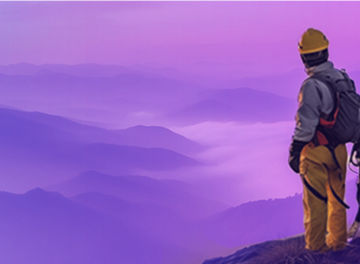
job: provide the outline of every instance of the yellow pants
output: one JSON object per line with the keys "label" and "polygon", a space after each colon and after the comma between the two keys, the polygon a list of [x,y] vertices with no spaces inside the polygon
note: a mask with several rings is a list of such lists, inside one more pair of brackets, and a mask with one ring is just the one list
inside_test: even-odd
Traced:
{"label": "yellow pants", "polygon": [[340,204],[331,191],[329,181],[333,189],[340,198],[344,200],[346,170],[347,152],[344,144],[338,145],[335,150],[336,157],[341,168],[342,169],[338,169],[330,152],[325,146],[314,146],[311,142],[304,147],[301,153],[300,160],[300,173],[305,179],[318,193],[327,198],[327,202],[322,201],[311,192],[304,184],[303,195],[305,238],[306,248],[310,250],[323,250],[328,247],[334,250],[341,249],[346,245],[347,236],[346,217],[346,210],[344,206]]}

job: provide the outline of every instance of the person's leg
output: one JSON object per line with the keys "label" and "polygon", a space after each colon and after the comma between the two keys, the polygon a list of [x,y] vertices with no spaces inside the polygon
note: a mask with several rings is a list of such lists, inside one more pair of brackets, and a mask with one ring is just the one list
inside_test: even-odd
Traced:
{"label": "person's leg", "polygon": [[[332,193],[329,185],[327,186],[328,200],[328,219],[327,228],[328,234],[326,238],[326,243],[328,247],[334,250],[342,249],[346,246],[347,238],[346,214],[346,210],[344,206],[339,203],[339,202]],[[330,182],[333,189],[338,196],[343,200],[345,192],[346,165],[347,156],[346,149],[344,145],[339,145],[336,150],[336,155],[339,163],[341,167],[341,171],[336,171],[330,171],[329,176]],[[341,180],[339,177],[339,172],[341,172]]]}
{"label": "person's leg", "polygon": [[[304,184],[303,193],[304,219],[306,249],[311,250],[326,250],[327,248],[325,240],[326,234],[327,210],[327,206],[326,202],[320,199]],[[301,173],[310,186],[316,190],[321,196],[326,197],[326,193],[327,171],[323,166],[307,159],[303,159]]]}

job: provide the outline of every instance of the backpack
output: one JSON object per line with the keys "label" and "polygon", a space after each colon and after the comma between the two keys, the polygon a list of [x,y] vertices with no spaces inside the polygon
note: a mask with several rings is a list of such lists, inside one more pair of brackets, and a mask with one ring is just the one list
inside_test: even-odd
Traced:
{"label": "backpack", "polygon": [[[354,82],[344,70],[340,70],[345,79],[333,80],[325,74],[319,73],[310,77],[325,83],[330,90],[334,101],[334,108],[328,117],[321,116],[320,119],[317,131],[321,134],[326,135],[326,140],[328,139],[336,144],[339,143],[354,143],[350,156],[350,162],[355,166],[360,167],[360,95],[356,93],[356,90]],[[357,185],[357,193],[356,197],[359,205],[356,216],[348,235],[353,238],[358,231],[360,220],[360,170]],[[349,210],[349,207],[336,193],[329,182],[330,187],[333,194],[337,201],[343,206]],[[327,142],[326,146],[328,147],[337,166],[339,169],[339,165],[336,158],[333,147]],[[318,90],[320,97],[322,96]]]}
{"label": "backpack", "polygon": [[[330,89],[334,103],[334,107],[329,115],[321,114],[320,118],[313,141],[317,145],[325,145],[329,150],[338,169],[340,169],[340,165],[337,160],[334,150],[337,144],[354,143],[350,157],[350,162],[354,165],[358,167],[360,166],[360,138],[360,95],[356,93],[356,90],[354,82],[343,69],[340,72],[344,78],[335,80],[330,76],[325,73],[316,73],[309,77],[321,81]],[[336,193],[329,182],[332,193],[339,203],[348,209],[349,207]],[[358,185],[359,200],[359,208],[357,218],[360,222],[360,185]],[[358,160],[354,161],[354,156],[355,152]],[[322,96],[319,90],[317,88],[320,98]],[[340,172],[339,176],[340,180],[342,176]],[[359,173],[359,180],[360,178],[360,171]]]}
{"label": "backpack", "polygon": [[[321,115],[317,131],[324,136],[329,141],[328,144],[332,144],[347,143],[351,142],[356,144],[360,142],[360,95],[356,93],[356,90],[354,82],[344,70],[340,70],[345,79],[338,79],[334,80],[329,76],[323,73],[315,74],[308,78],[313,78],[325,83],[330,90],[334,101],[334,107],[330,115],[326,116]],[[320,139],[321,141],[321,134]]]}

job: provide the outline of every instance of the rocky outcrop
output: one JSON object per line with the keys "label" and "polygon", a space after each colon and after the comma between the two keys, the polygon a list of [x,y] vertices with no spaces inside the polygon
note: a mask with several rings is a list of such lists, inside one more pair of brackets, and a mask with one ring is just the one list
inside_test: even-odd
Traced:
{"label": "rocky outcrop", "polygon": [[360,238],[353,240],[344,250],[338,251],[330,251],[326,253],[318,253],[310,252],[304,249],[305,244],[303,235],[298,236],[280,240],[270,241],[246,247],[229,256],[216,258],[204,261],[203,264],[284,264],[345,264],[343,263],[350,264],[360,263]]}

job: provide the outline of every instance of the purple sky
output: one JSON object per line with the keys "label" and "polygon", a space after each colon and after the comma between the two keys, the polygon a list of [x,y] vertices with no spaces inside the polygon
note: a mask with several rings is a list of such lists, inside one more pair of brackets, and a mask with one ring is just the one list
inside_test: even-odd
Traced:
{"label": "purple sky", "polygon": [[236,78],[241,76],[283,72],[302,67],[297,51],[297,43],[303,31],[310,26],[323,30],[330,41],[330,55],[339,67],[360,67],[356,51],[360,45],[360,35],[355,33],[360,21],[359,15],[360,3],[326,2],[153,2],[28,2],[18,3],[2,2],[0,8],[2,23],[0,24],[2,35],[0,39],[1,64],[9,64],[23,62],[39,64],[50,63],[76,64],[81,63],[118,64],[126,66],[140,65],[152,68],[172,68],[181,72],[199,74],[221,78]]}

